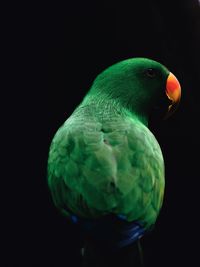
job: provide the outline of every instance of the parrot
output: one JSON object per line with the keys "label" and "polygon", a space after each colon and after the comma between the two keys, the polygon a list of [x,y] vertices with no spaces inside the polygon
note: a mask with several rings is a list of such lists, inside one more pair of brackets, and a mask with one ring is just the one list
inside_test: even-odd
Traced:
{"label": "parrot", "polygon": [[50,145],[47,170],[48,184],[53,201],[58,210],[74,223],[80,223],[88,234],[94,237],[105,245],[124,247],[138,240],[149,230],[154,226],[161,209],[163,202],[165,186],[165,169],[164,158],[159,144],[154,135],[149,128],[149,119],[153,111],[160,112],[164,109],[163,119],[166,119],[174,113],[179,104],[181,96],[181,85],[173,73],[166,67],[153,59],[138,57],[123,60],[110,66],[97,75],[82,101],[56,132]]}

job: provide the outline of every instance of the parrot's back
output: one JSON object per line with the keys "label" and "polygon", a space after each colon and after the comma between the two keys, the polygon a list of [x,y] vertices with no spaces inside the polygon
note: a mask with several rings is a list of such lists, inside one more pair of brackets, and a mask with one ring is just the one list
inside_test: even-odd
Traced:
{"label": "parrot's back", "polygon": [[141,223],[145,229],[154,224],[162,204],[164,191],[164,164],[161,150],[155,138],[148,128],[144,125],[136,118],[128,114],[123,115],[107,111],[94,112],[93,107],[79,107],[71,116],[60,128],[53,139],[50,149],[48,165],[48,180],[50,189],[55,203],[58,208],[69,217],[75,215],[81,218],[94,219],[111,214],[115,214],[122,217],[129,222],[137,221]]}

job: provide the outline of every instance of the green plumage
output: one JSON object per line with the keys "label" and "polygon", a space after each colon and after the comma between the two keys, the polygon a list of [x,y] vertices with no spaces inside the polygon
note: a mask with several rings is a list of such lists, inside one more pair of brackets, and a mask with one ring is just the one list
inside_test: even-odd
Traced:
{"label": "green plumage", "polygon": [[[66,215],[75,214],[80,217],[89,218],[96,218],[111,213],[124,215],[127,221],[140,221],[145,228],[151,227],[155,222],[162,204],[164,191],[164,162],[160,147],[154,136],[147,127],[148,115],[162,94],[163,89],[169,71],[159,63],[151,60],[137,58],[124,61],[112,66],[99,75],[81,104],[59,129],[53,139],[50,149],[48,163],[48,183],[56,206]],[[145,70],[153,67],[157,72],[157,78],[147,77]]]}

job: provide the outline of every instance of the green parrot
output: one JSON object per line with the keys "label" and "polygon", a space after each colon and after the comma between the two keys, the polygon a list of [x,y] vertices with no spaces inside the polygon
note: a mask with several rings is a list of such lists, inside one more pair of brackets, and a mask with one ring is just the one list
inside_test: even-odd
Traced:
{"label": "green parrot", "polygon": [[97,76],[85,97],[72,114],[57,131],[51,143],[48,161],[48,184],[55,205],[62,213],[75,222],[79,221],[102,222],[102,218],[113,216],[129,226],[134,225],[134,231],[128,233],[128,241],[122,245],[126,245],[141,237],[144,233],[154,225],[159,214],[163,201],[165,182],[164,171],[164,162],[161,149],[155,137],[149,129],[148,124],[149,117],[153,110],[166,98],[167,102],[166,118],[175,111],[181,96],[181,87],[175,76],[164,66],[156,61],[145,58],[131,58],[117,63],[109,67]]}

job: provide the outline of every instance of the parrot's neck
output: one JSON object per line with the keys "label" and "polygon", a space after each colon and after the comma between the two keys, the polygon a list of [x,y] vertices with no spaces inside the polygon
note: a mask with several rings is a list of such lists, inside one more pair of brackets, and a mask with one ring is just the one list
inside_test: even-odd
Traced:
{"label": "parrot's neck", "polygon": [[80,106],[81,107],[90,107],[96,115],[108,119],[114,116],[129,117],[130,117],[135,120],[139,120],[142,123],[147,127],[148,127],[148,115],[146,114],[133,109],[127,106],[122,104],[121,102],[116,99],[114,99],[106,97],[102,97],[102,95],[99,96],[87,95],[84,99]]}

